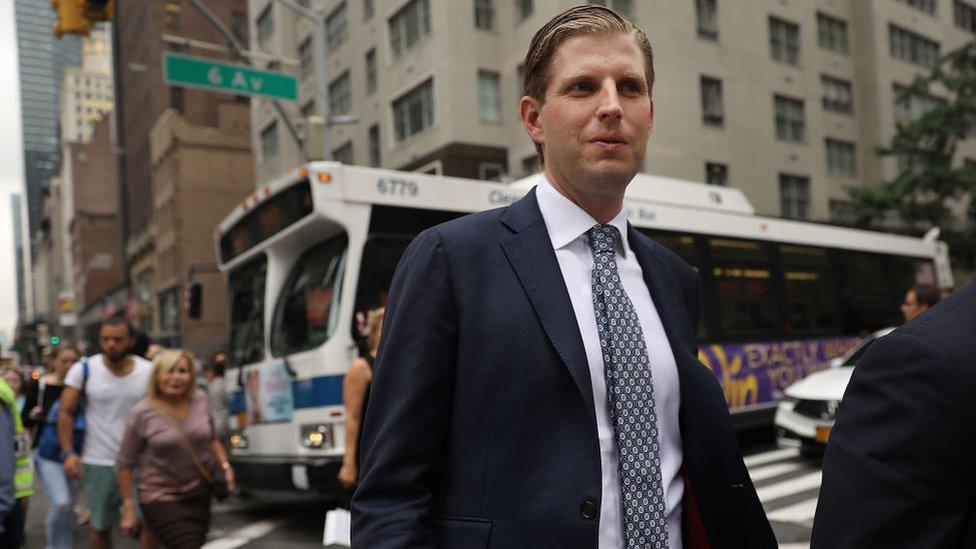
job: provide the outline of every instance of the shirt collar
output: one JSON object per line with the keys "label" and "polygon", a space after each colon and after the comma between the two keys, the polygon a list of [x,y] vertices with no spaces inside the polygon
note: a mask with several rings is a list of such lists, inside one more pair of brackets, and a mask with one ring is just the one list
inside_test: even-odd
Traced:
{"label": "shirt collar", "polygon": [[[585,234],[589,229],[598,224],[596,220],[576,204],[557,191],[543,174],[540,182],[536,187],[536,192],[539,208],[544,220],[554,249],[558,250],[568,245]],[[626,258],[626,253],[629,248],[628,239],[627,211],[623,208],[608,224],[617,228],[621,236],[621,252]]]}

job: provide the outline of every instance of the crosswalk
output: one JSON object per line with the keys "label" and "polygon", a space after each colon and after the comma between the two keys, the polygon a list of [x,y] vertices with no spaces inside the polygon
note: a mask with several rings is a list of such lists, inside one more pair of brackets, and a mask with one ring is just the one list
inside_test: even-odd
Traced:
{"label": "crosswalk", "polygon": [[815,514],[822,477],[819,461],[802,458],[797,449],[775,449],[745,457],[745,462],[765,511],[779,539],[786,537],[796,539],[798,543],[781,543],[780,548],[800,549],[809,547],[809,535]]}

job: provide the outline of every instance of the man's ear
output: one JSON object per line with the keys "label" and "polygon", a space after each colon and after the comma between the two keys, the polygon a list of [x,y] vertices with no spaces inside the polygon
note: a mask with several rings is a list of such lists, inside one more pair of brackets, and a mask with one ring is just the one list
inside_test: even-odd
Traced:
{"label": "man's ear", "polygon": [[542,106],[537,98],[526,95],[520,100],[519,109],[519,115],[525,129],[530,138],[537,144],[544,144],[544,134],[540,119],[539,120]]}

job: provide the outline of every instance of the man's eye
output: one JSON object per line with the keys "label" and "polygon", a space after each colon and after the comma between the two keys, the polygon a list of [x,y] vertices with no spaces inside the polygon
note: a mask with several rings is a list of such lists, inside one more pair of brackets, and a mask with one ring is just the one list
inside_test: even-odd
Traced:
{"label": "man's eye", "polygon": [[593,87],[590,83],[586,82],[576,82],[571,85],[570,89],[573,91],[592,91]]}
{"label": "man's eye", "polygon": [[632,93],[638,93],[641,91],[641,87],[639,83],[635,82],[625,82],[622,86],[625,92]]}

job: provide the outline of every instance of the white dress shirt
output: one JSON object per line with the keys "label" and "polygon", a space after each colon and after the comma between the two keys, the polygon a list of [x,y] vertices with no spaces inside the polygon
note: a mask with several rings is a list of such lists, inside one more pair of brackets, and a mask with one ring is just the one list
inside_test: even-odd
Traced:
{"label": "white dress shirt", "polygon": [[[553,188],[544,175],[536,188],[538,203],[552,243],[572,304],[584,345],[589,368],[601,454],[602,492],[600,510],[599,549],[619,549],[624,547],[617,445],[609,414],[604,366],[593,303],[591,280],[593,261],[586,231],[598,223],[582,209]],[[684,485],[680,475],[682,452],[678,418],[680,399],[679,382],[675,360],[663,326],[644,280],[642,270],[628,243],[626,210],[622,210],[610,223],[619,230],[623,242],[617,244],[616,260],[624,288],[634,305],[645,340],[652,372],[654,397],[660,438],[660,464],[667,514],[670,548],[682,549],[681,506]]]}

